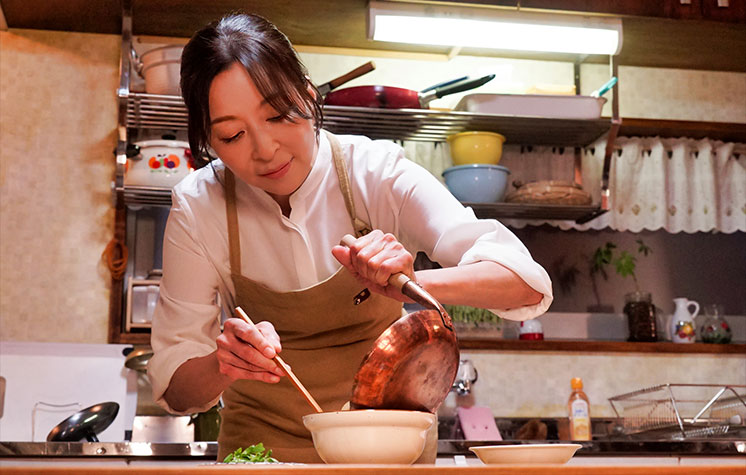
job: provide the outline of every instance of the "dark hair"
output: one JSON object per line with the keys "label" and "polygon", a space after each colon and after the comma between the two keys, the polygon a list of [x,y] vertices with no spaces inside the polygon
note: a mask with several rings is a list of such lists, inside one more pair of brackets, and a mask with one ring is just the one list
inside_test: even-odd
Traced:
{"label": "dark hair", "polygon": [[[319,93],[308,79],[308,74],[287,37],[270,22],[258,15],[240,13],[229,15],[197,31],[184,48],[181,60],[181,89],[188,113],[188,139],[192,154],[201,165],[214,158],[208,153],[208,141],[210,128],[209,105],[209,89],[214,77],[237,62],[243,65],[261,94],[278,113],[305,119],[313,119],[317,137],[320,131],[323,119]],[[310,84],[316,92],[316,98],[307,90]]]}

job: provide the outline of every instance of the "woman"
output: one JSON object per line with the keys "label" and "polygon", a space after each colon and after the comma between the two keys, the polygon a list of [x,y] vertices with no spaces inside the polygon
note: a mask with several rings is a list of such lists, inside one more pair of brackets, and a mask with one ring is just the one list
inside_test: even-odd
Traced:
{"label": "woman", "polygon": [[[521,320],[541,315],[553,300],[548,275],[509,230],[494,220],[477,220],[470,209],[464,208],[430,173],[404,158],[401,148],[392,143],[353,136],[336,137],[323,131],[319,96],[286,37],[260,16],[231,15],[198,31],[183,50],[180,87],[188,110],[189,140],[192,155],[212,162],[187,177],[173,189],[173,202],[164,239],[164,271],[152,331],[153,356],[148,367],[156,401],[170,412],[185,414],[208,410],[222,397],[224,405],[219,443],[219,460],[237,448],[262,442],[283,462],[318,462],[309,434],[300,420],[310,409],[271,359],[279,352],[325,410],[339,410],[349,398],[353,376],[373,341],[400,315],[405,296],[387,284],[389,275],[403,271],[443,303],[489,308],[506,318]],[[414,272],[412,253],[422,251],[445,268]],[[229,317],[238,305],[257,323],[255,330],[239,318],[226,318],[221,332],[221,307]],[[350,249],[337,245],[346,233],[358,238]],[[373,292],[362,304],[353,305],[353,298],[366,288]]]}

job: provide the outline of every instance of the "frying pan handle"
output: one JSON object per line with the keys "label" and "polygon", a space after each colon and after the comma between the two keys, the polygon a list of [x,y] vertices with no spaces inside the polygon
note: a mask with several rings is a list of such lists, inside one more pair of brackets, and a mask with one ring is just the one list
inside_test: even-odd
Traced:
{"label": "frying pan handle", "polygon": [[[398,290],[402,290],[402,289],[406,283],[412,281],[406,274],[400,273],[395,273],[390,276],[388,280],[389,284],[395,286]],[[353,245],[356,240],[354,236],[347,234],[341,239],[340,244],[349,248]]]}
{"label": "frying pan handle", "polygon": [[440,98],[446,95],[452,94],[469,90],[479,87],[494,79],[495,74],[491,74],[477,79],[460,82],[453,84],[440,87],[435,89],[435,97]]}
{"label": "frying pan handle", "polygon": [[330,87],[333,89],[349,81],[365,74],[375,69],[375,65],[373,61],[369,61],[346,74],[335,79],[329,82]]}

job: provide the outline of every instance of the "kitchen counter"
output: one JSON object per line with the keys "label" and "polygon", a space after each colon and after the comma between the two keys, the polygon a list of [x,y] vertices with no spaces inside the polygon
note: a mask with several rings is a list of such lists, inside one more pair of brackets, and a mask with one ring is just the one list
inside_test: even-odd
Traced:
{"label": "kitchen counter", "polygon": [[73,472],[79,475],[136,474],[151,475],[172,474],[195,475],[235,473],[250,473],[254,475],[268,475],[310,473],[317,475],[346,475],[352,473],[366,475],[375,475],[380,474],[391,475],[399,473],[427,475],[444,475],[463,474],[485,475],[489,474],[516,475],[554,474],[559,475],[595,475],[600,474],[623,475],[707,475],[711,474],[734,475],[743,475],[743,466],[700,465],[694,466],[654,466],[648,465],[626,466],[587,466],[579,467],[559,465],[505,465],[454,467],[441,467],[430,465],[415,465],[411,466],[397,465],[276,465],[272,464],[247,466],[243,465],[208,465],[193,467],[110,467],[103,464],[96,466],[3,467],[3,475],[28,474],[54,475]]}
{"label": "kitchen counter", "polygon": [[[0,463],[3,459],[26,458],[52,458],[150,460],[186,460],[215,462],[217,454],[217,442],[174,443],[115,442],[0,442]],[[718,439],[713,438],[685,441],[648,441],[644,440],[626,441],[597,440],[577,443],[583,444],[574,457],[658,457],[662,456],[713,457],[731,456],[742,457],[746,464],[746,439]],[[452,457],[456,455],[474,456],[469,447],[481,445],[503,445],[536,443],[537,441],[486,441],[438,440],[438,457]],[[546,444],[559,441],[541,441]]]}

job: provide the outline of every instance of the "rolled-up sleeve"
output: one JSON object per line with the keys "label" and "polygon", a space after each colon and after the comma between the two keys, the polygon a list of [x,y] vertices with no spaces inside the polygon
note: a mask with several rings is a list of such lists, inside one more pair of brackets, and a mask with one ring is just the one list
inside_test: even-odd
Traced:
{"label": "rolled-up sleeve", "polygon": [[551,280],[545,269],[532,258],[528,250],[512,231],[495,219],[478,219],[471,208],[464,207],[430,172],[403,158],[403,153],[390,160],[382,180],[393,180],[390,186],[391,194],[389,198],[392,208],[398,210],[398,221],[395,226],[407,248],[422,250],[433,260],[445,267],[465,265],[481,261],[495,262],[511,270],[533,289],[544,296],[538,304],[508,309],[488,309],[501,317],[512,320],[525,320],[537,317],[547,311],[553,299]]}
{"label": "rolled-up sleeve", "polygon": [[176,370],[189,359],[208,355],[216,349],[215,340],[220,332],[220,307],[215,303],[219,279],[216,270],[206,257],[204,251],[192,234],[197,227],[191,224],[189,208],[174,194],[173,199],[174,205],[170,211],[164,235],[163,256],[164,274],[160,284],[159,298],[153,317],[151,336],[151,343],[154,353],[148,364],[148,374],[152,385],[154,401],[169,412],[177,414],[187,414],[204,411],[216,404],[219,398],[204,405],[179,412],[172,409],[163,397]]}

